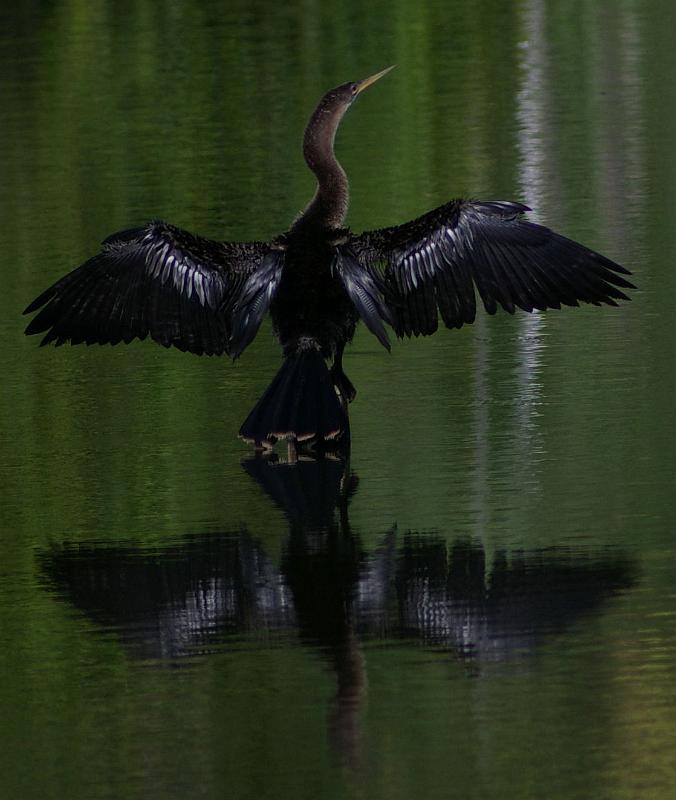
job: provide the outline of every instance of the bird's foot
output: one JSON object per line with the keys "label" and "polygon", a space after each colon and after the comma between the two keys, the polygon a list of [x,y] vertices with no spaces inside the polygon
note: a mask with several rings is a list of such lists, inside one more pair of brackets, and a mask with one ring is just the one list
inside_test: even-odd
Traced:
{"label": "bird's foot", "polygon": [[244,440],[254,445],[254,448],[257,453],[267,454],[271,453],[273,449],[276,442],[275,436],[268,439],[257,440],[247,439]]}
{"label": "bird's foot", "polygon": [[331,373],[332,380],[337,392],[346,404],[351,403],[355,398],[357,393],[355,387],[343,371],[332,368]]}

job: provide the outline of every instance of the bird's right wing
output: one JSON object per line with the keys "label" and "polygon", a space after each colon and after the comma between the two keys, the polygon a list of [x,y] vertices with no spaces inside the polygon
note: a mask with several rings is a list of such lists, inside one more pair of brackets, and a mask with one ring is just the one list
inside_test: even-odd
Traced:
{"label": "bird's right wing", "polygon": [[[617,300],[628,299],[620,288],[635,288],[621,276],[629,274],[626,269],[596,252],[547,228],[524,219],[522,215],[528,208],[516,202],[454,200],[412,221],[399,226],[350,235],[336,247],[340,257],[356,280],[367,273],[369,284],[379,287],[379,293],[368,292],[373,302],[361,314],[373,331],[378,317],[388,322],[389,315],[397,336],[430,335],[438,329],[438,312],[447,327],[458,327],[474,322],[476,310],[475,286],[487,312],[493,315],[499,306],[511,314],[518,308],[529,311],[586,303],[616,305]],[[385,314],[377,310],[384,306]]]}
{"label": "bird's right wing", "polygon": [[143,227],[114,234],[103,242],[100,253],[52,285],[27,307],[24,313],[39,311],[27,327],[26,334],[46,333],[40,344],[57,343],[115,344],[149,336],[160,344],[201,355],[228,354],[236,358],[253,339],[277,289],[284,261],[282,245],[258,242],[238,243],[218,242],[199,237],[164,222],[153,222]]}

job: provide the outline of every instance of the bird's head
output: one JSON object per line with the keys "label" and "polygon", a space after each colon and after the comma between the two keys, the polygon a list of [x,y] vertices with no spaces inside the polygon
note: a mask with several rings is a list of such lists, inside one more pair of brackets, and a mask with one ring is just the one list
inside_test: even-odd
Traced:
{"label": "bird's head", "polygon": [[362,92],[392,70],[397,65],[393,65],[360,81],[345,83],[328,91],[321,99],[310,120],[306,129],[304,144],[305,156],[310,167],[314,168],[320,160],[317,153],[333,147],[335,133],[346,111],[358,96]]}
{"label": "bird's head", "polygon": [[354,101],[360,93],[391,71],[397,65],[393,65],[362,80],[343,84],[327,92],[320,104],[328,108],[342,109],[343,113]]}

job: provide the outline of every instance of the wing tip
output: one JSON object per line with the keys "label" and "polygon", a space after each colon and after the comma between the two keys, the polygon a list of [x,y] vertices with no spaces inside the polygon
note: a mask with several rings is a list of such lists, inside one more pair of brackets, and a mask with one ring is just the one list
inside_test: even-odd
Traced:
{"label": "wing tip", "polygon": [[38,297],[37,297],[23,310],[22,315],[27,315],[35,312],[44,306],[55,296],[56,292],[55,287],[53,286],[42,292]]}

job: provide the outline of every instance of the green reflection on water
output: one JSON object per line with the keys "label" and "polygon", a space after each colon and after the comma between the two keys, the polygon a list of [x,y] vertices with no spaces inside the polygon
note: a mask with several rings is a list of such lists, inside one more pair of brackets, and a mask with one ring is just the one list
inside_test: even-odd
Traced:
{"label": "green reflection on water", "polygon": [[[674,775],[673,412],[673,272],[676,100],[664,77],[674,73],[673,4],[632,2],[330,3],[88,4],[75,1],[0,10],[0,96],[3,112],[0,196],[2,271],[2,494],[0,676],[2,710],[0,792],[10,797],[244,797],[423,796],[604,797],[671,797]],[[313,190],[298,147],[306,117],[324,88],[397,62],[400,68],[354,107],[339,134],[338,152],[352,179],[351,225],[358,230],[407,219],[457,194],[526,199],[541,219],[632,267],[641,291],[621,311],[588,309],[531,318],[482,318],[473,328],[396,346],[389,357],[361,330],[346,362],[360,395],[353,406],[354,466],[361,480],[349,517],[370,553],[391,525],[480,541],[488,553],[564,545],[579,549],[615,546],[633,551],[641,564],[640,584],[565,636],[547,641],[529,666],[477,680],[450,658],[432,658],[424,648],[367,646],[368,698],[362,721],[370,757],[355,775],[335,764],[326,737],[327,705],[336,688],[322,661],[294,643],[206,659],[193,671],[143,670],[128,659],[118,640],[41,589],[34,554],[53,542],[101,539],[161,547],[185,533],[247,528],[278,563],[288,529],[282,515],[239,468],[238,426],[279,363],[278,349],[266,327],[239,363],[199,359],[141,344],[123,348],[41,350],[22,336],[21,308],[43,287],[91,253],[106,234],[158,216],[212,237],[264,238],[284,229]]]}

